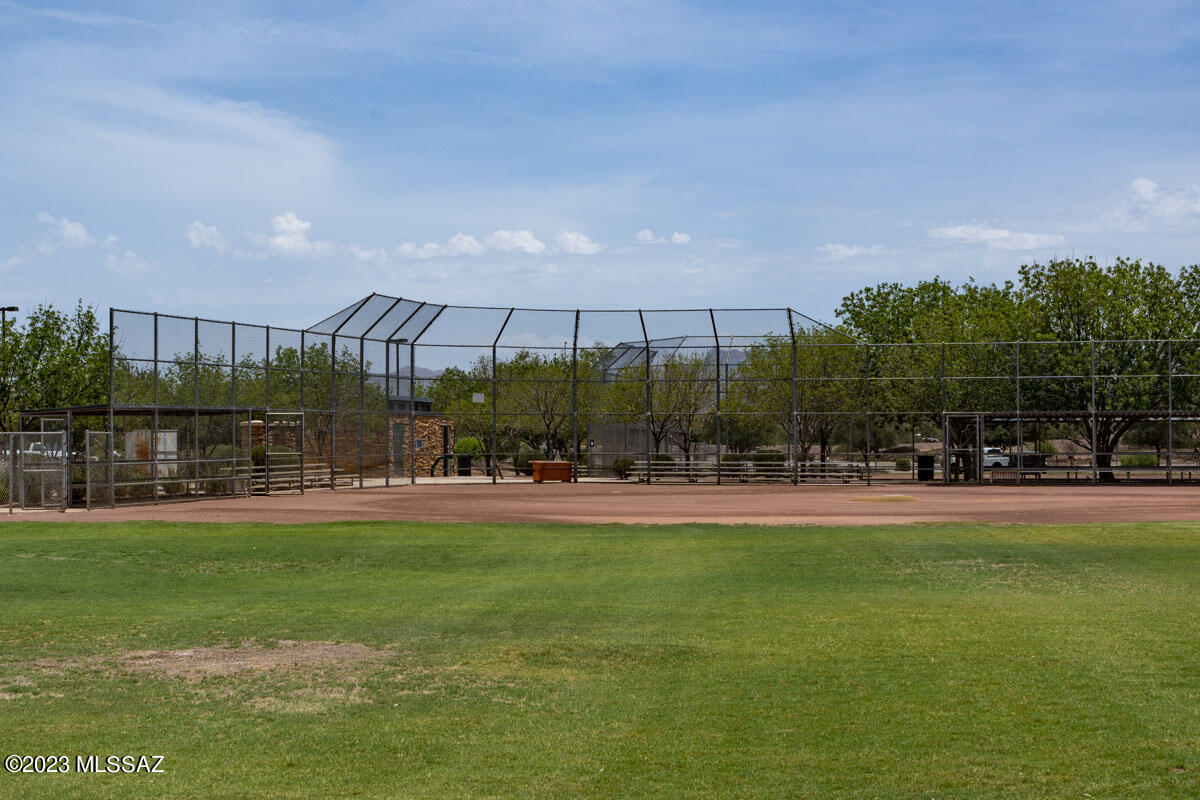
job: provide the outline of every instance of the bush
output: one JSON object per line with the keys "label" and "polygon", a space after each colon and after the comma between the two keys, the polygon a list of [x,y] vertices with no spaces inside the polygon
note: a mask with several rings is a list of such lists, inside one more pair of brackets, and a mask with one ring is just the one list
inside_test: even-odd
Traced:
{"label": "bush", "polygon": [[544,457],[540,451],[524,446],[514,458],[514,467],[517,473],[523,475],[533,475],[533,470],[532,462],[536,460],[542,460]]}
{"label": "bush", "polygon": [[1159,466],[1159,460],[1157,456],[1149,454],[1133,454],[1129,455],[1122,455],[1120,458],[1120,466],[1128,468],[1151,468]]}
{"label": "bush", "polygon": [[627,478],[635,464],[635,460],[625,457],[615,459],[612,463],[610,468],[616,477],[623,480]]}
{"label": "bush", "polygon": [[911,470],[911,463],[910,459],[901,457],[896,459],[894,463],[895,472],[906,472]]}
{"label": "bush", "polygon": [[669,454],[663,453],[656,453],[651,456],[651,462],[664,463],[675,463],[675,458]]}
{"label": "bush", "polygon": [[759,450],[754,453],[752,459],[755,470],[760,476],[783,476],[782,467],[786,461],[786,455],[782,452],[774,450]]}
{"label": "bush", "polygon": [[[286,447],[274,445],[270,449],[272,466],[299,466],[299,453]],[[251,464],[255,467],[262,467],[266,465],[266,448],[262,445],[255,445],[251,450]]]}
{"label": "bush", "polygon": [[786,460],[786,455],[782,452],[775,450],[759,450],[754,453],[752,458],[753,462],[756,466],[766,466],[779,464],[783,464]]}
{"label": "bush", "polygon": [[720,460],[722,464],[739,465],[746,463],[750,458],[747,454],[739,453],[726,453],[721,455]]}
{"label": "bush", "polygon": [[1057,449],[1055,445],[1052,441],[1041,441],[1037,447],[1037,452],[1041,454],[1052,455],[1057,454]]}
{"label": "bush", "polygon": [[476,437],[472,436],[467,436],[456,439],[453,448],[454,455],[481,455],[486,452],[486,448],[482,442]]}

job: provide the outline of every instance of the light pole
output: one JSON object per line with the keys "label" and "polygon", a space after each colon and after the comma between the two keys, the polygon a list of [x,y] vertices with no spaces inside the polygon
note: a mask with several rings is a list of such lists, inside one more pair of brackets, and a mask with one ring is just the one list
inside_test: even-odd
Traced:
{"label": "light pole", "polygon": [[8,312],[15,312],[19,311],[19,308],[15,306],[9,306],[5,307],[0,307],[0,339],[6,339],[7,325],[6,316]]}
{"label": "light pole", "polygon": [[15,306],[7,306],[0,308],[0,337],[8,337],[8,312],[13,311],[20,311],[20,309]]}

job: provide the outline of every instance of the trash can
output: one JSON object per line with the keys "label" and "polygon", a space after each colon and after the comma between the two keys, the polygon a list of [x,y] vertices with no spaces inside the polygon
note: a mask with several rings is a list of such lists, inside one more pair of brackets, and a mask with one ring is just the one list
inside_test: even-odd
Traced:
{"label": "trash can", "polygon": [[458,476],[463,477],[469,477],[472,473],[472,464],[473,456],[460,454],[455,456],[457,469],[456,470]]}
{"label": "trash can", "polygon": [[918,481],[934,481],[934,475],[935,456],[930,454],[920,454],[916,456],[917,468],[917,477]]}

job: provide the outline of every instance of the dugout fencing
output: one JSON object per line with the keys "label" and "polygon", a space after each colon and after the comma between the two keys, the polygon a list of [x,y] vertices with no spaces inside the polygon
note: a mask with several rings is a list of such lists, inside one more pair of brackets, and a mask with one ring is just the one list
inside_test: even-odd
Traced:
{"label": "dugout fencing", "polygon": [[[1190,481],[1200,475],[1200,347],[1192,340],[1081,342],[864,343],[791,309],[561,310],[451,306],[373,294],[304,330],[112,309],[109,406],[27,412],[23,427],[36,427],[49,417],[66,419],[70,502],[126,503],[393,485],[423,481],[528,481],[533,459],[570,460],[576,480],[700,483],[873,483],[1062,480]],[[89,430],[105,440],[85,446]]]}

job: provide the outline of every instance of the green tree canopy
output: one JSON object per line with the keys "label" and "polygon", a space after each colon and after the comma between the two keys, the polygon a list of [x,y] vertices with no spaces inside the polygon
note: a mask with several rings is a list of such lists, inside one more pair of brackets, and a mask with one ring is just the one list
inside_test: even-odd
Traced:
{"label": "green tree canopy", "polygon": [[40,409],[79,405],[102,405],[108,402],[109,357],[107,333],[101,333],[94,309],[79,302],[71,313],[63,312],[50,305],[41,305],[22,319],[19,325],[10,316],[0,338],[0,423],[4,430],[15,430],[19,422],[18,412],[23,409]]}

